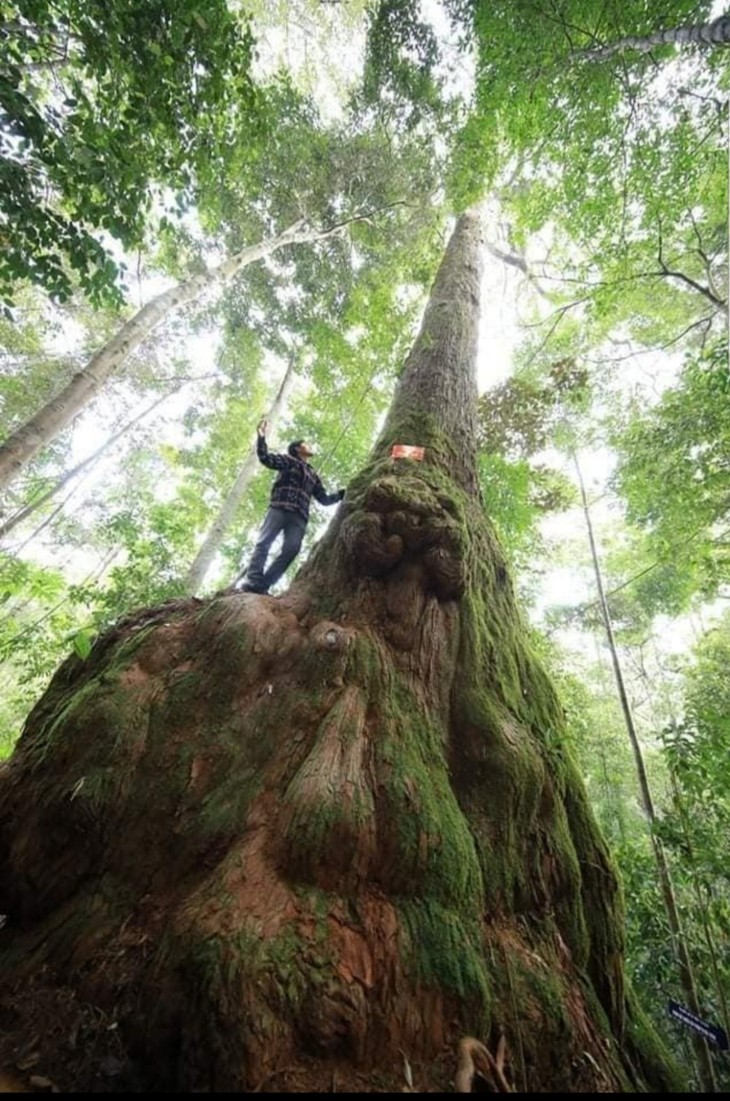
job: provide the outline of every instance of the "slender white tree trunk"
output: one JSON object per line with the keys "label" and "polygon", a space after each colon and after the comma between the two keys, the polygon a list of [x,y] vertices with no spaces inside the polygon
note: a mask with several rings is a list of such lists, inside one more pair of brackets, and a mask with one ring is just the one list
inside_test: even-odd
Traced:
{"label": "slender white tree trunk", "polygon": [[6,536],[17,526],[55,496],[83,471],[91,466],[130,430],[173,394],[179,392],[182,383],[158,398],[128,422],[117,432],[107,439],[99,448],[61,476],[54,484],[9,517],[7,521],[0,524],[0,538]]}
{"label": "slender white tree trunk", "polygon": [[342,225],[326,230],[318,230],[300,219],[281,233],[241,250],[215,268],[196,275],[159,294],[122,325],[119,331],[61,391],[8,439],[0,448],[0,492],[4,491],[33,457],[57,436],[97,393],[106,381],[126,359],[170,313],[216,286],[227,282],[244,267],[268,256],[287,245],[317,240],[343,230]]}
{"label": "slender white tree trunk", "polygon": [[[698,1018],[701,1014],[692,963],[678,908],[670,871],[663,847],[656,833],[656,815],[645,763],[626,688],[607,601],[584,481],[577,456],[574,451],[573,460],[578,480],[600,607],[613,667],[617,689],[628,735],[634,757],[642,803],[649,826],[657,873],[676,954],[680,982],[690,1009]],[[693,1035],[692,1039],[702,1092],[717,1093],[717,1082],[707,1042],[702,1036]]]}
{"label": "slender white tree trunk", "polygon": [[680,27],[660,30],[644,36],[627,36],[603,46],[575,51],[571,56],[590,60],[605,60],[617,54],[632,50],[636,52],[645,53],[660,45],[672,45],[725,46],[730,44],[730,14],[726,13],[709,23],[688,25]]}
{"label": "slender white tree trunk", "polygon": [[[258,460],[255,450],[249,446],[248,452],[239,472],[185,577],[184,583],[186,592],[191,595],[195,595],[203,583],[212,563],[233,520],[240,504],[258,468]],[[292,353],[285,374],[275,398],[265,418],[271,427],[285,409],[296,374],[295,370],[296,356]]]}

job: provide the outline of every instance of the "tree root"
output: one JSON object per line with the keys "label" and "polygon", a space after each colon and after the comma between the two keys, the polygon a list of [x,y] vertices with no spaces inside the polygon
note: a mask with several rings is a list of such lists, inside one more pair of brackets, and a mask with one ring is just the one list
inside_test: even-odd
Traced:
{"label": "tree root", "polygon": [[503,1033],[498,1042],[496,1057],[495,1059],[484,1044],[472,1037],[463,1037],[459,1043],[458,1054],[458,1064],[455,1080],[456,1092],[467,1093],[472,1092],[473,1079],[476,1073],[482,1076],[492,1088],[493,1092],[515,1092],[504,1075],[504,1065],[506,1054],[506,1039]]}

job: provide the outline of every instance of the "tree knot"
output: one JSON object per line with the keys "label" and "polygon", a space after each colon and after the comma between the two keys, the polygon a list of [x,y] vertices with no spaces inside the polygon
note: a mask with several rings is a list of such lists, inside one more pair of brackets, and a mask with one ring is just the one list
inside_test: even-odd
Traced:
{"label": "tree knot", "polygon": [[418,561],[423,566],[424,586],[435,592],[440,599],[459,598],[465,589],[463,539],[459,521],[447,506],[452,502],[437,495],[427,482],[415,477],[402,482],[384,478],[369,486],[363,509],[354,510],[344,521],[340,530],[343,546],[356,572],[369,577],[384,577],[404,561]]}
{"label": "tree knot", "polygon": [[340,626],[329,621],[321,621],[312,628],[310,635],[312,645],[317,649],[332,652],[343,652],[348,648],[350,640],[350,634]]}

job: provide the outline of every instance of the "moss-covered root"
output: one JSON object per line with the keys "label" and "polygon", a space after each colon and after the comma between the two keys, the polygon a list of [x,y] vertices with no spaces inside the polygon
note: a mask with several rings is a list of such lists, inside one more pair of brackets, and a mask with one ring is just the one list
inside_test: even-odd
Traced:
{"label": "moss-covered root", "polygon": [[416,468],[396,465],[379,450],[297,583],[282,599],[244,595],[182,605],[125,625],[96,643],[87,661],[67,661],[32,714],[15,755],[0,777],[0,911],[11,914],[12,974],[51,962],[64,978],[119,1009],[121,1027],[140,1056],[151,1089],[248,1090],[289,1062],[300,1070],[312,1059],[396,1066],[403,1056],[432,1061],[467,1032],[493,1043],[501,1030],[507,1036],[514,1082],[528,1091],[625,1090],[662,1079],[662,1057],[633,1012],[626,1022],[618,881],[565,748],[560,703],[529,646],[499,548],[448,446],[432,421],[422,422],[430,457]]}

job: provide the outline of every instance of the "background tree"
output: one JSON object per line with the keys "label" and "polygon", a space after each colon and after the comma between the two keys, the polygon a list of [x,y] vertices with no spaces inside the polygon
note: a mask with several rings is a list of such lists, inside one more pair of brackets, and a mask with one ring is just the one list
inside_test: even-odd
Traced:
{"label": "background tree", "polygon": [[[626,729],[634,757],[641,800],[652,834],[656,870],[675,948],[682,989],[692,1012],[698,1017],[701,1013],[692,959],[682,924],[676,895],[664,849],[655,829],[657,818],[654,799],[649,782],[646,766],[628,693],[612,624],[585,486],[577,456],[573,454],[573,458],[581,493],[581,498],[593,566],[598,599]],[[717,1083],[707,1041],[703,1036],[693,1037],[699,1077],[704,1092],[717,1092]]]}
{"label": "background tree", "polygon": [[730,444],[727,427],[730,413],[730,383],[728,379],[726,342],[709,345],[702,354],[688,356],[675,386],[668,388],[653,408],[643,411],[634,404],[629,420],[613,437],[620,459],[616,477],[619,489],[627,501],[629,518],[647,531],[649,544],[659,567],[679,560],[685,580],[685,600],[694,593],[708,599],[726,591],[728,579],[728,485]]}
{"label": "background tree", "polygon": [[[677,697],[665,707],[667,670],[647,662],[646,645],[652,638],[657,611],[673,609],[676,614],[698,590],[677,561],[679,542],[674,553],[657,562],[646,535],[626,527],[615,503],[609,525],[604,527],[610,610],[613,659],[621,670],[623,695],[644,776],[649,769],[653,826],[650,834],[638,806],[636,778],[626,752],[624,723],[609,705],[610,683],[604,672],[600,691],[583,686],[583,678],[600,676],[600,667],[589,670],[566,650],[550,656],[568,713],[568,728],[595,808],[616,852],[631,901],[627,945],[628,966],[663,1029],[667,997],[695,1003],[695,1011],[723,1023],[721,959],[714,940],[722,937],[721,928],[708,918],[707,905],[691,895],[697,877],[668,777],[667,761],[658,759],[657,737],[667,717],[677,713]],[[519,374],[481,397],[483,446],[495,452],[506,472],[518,465],[528,486],[535,455],[560,467],[559,447],[565,447],[564,423],[571,404],[579,409],[583,435],[590,424],[600,431],[596,415],[605,399],[601,387],[573,364],[567,372],[563,364],[555,374],[573,382],[562,396],[554,378],[538,382]],[[657,918],[657,907],[665,908],[651,854],[658,844],[665,876],[675,880],[670,887],[675,928],[681,912],[683,959],[691,961],[701,999],[701,1007],[693,983],[690,996],[679,989],[673,952],[666,950],[674,938],[666,918]],[[571,626],[574,646],[584,647],[603,631],[598,602],[591,601],[565,610],[562,627]],[[582,553],[574,538],[565,553],[574,574]],[[611,414],[612,439],[621,440],[621,413]],[[702,1052],[705,1079],[714,1074],[707,1052]],[[514,500],[512,480],[502,489],[508,500]],[[599,740],[592,735],[592,720],[603,730]],[[565,674],[569,668],[583,671],[580,679]],[[687,1036],[677,1035],[677,1043],[686,1050]],[[496,497],[496,518],[500,520],[500,498]],[[639,720],[628,697],[637,701]],[[532,510],[533,526],[541,514]],[[513,528],[506,526],[505,534],[512,539]],[[606,646],[596,639],[597,653]],[[564,507],[573,503],[567,494]]]}

